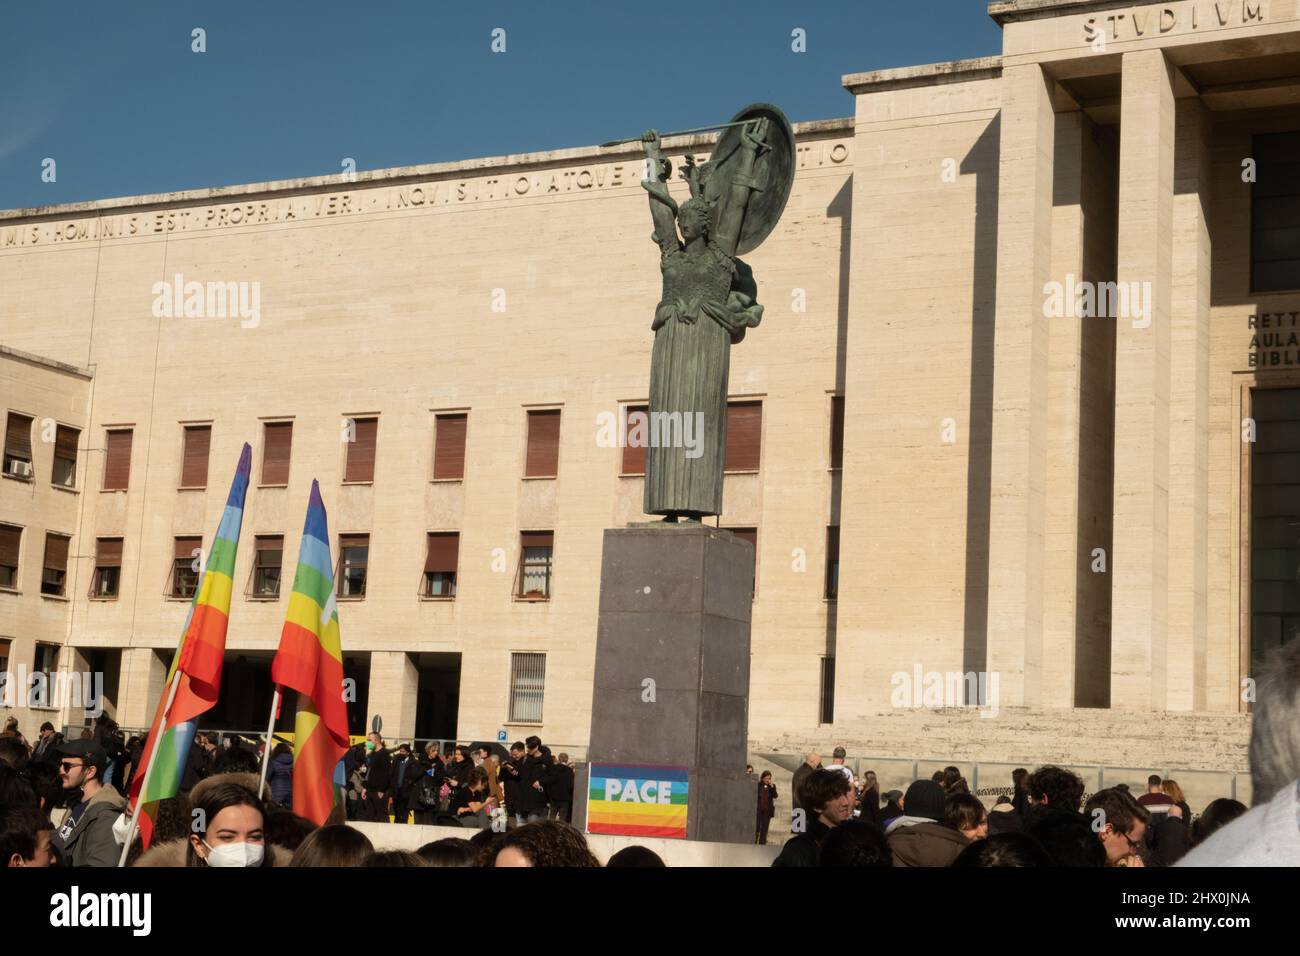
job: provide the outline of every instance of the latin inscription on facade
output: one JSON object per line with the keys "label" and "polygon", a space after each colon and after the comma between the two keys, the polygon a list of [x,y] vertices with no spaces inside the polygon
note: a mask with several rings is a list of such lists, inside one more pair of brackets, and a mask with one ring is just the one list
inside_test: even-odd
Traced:
{"label": "latin inscription on facade", "polygon": [[1266,313],[1248,316],[1248,326],[1252,333],[1247,360],[1248,368],[1277,368],[1300,367],[1300,313],[1294,312]]}
{"label": "latin inscription on facade", "polygon": [[1265,21],[1267,0],[1184,0],[1164,5],[1139,7],[1090,16],[1082,20],[1080,35],[1083,43],[1095,46],[1102,42],[1135,40],[1153,36],[1175,35],[1198,31],[1231,28]]}
{"label": "latin inscription on facade", "polygon": [[[402,185],[357,185],[345,191],[262,199],[250,198],[230,203],[32,223],[0,228],[0,252],[7,248],[181,233],[270,224],[295,223],[344,218],[354,215],[549,197],[636,188],[644,174],[644,162],[626,161],[619,163],[499,173],[464,179],[441,179]],[[850,149],[847,141],[822,140],[797,145],[797,168],[839,167],[848,161]],[[681,166],[681,153],[671,157],[675,167]],[[704,162],[709,155],[696,153],[696,162]]]}

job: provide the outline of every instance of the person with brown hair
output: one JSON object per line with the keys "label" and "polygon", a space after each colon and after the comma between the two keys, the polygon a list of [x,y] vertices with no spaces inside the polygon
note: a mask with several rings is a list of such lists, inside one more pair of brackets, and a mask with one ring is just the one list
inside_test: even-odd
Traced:
{"label": "person with brown hair", "polygon": [[299,846],[288,865],[294,867],[359,867],[365,859],[375,851],[369,838],[359,830],[343,824],[321,826],[307,836]]}
{"label": "person with brown hair", "polygon": [[786,842],[777,858],[772,863],[773,867],[814,867],[819,865],[821,848],[832,829],[851,818],[854,799],[852,785],[844,774],[825,768],[813,771],[804,781],[799,794],[800,808],[795,815],[796,835]]}
{"label": "person with brown hair", "polygon": [[494,866],[499,867],[600,867],[601,863],[591,852],[582,833],[571,825],[555,820],[541,820],[521,826],[507,834],[498,846]]}
{"label": "person with brown hair", "polygon": [[386,868],[427,867],[428,865],[418,853],[406,850],[374,851],[358,865],[363,868]]}
{"label": "person with brown hair", "polygon": [[948,793],[945,803],[945,825],[958,831],[970,842],[987,838],[989,826],[988,814],[980,800],[967,792],[956,791]]}
{"label": "person with brown hair", "polygon": [[482,766],[472,768],[468,775],[466,785],[456,790],[452,796],[448,812],[455,815],[461,822],[462,826],[482,828],[487,827],[489,815],[493,805],[488,787],[488,773]]}
{"label": "person with brown hair", "polygon": [[1151,813],[1130,795],[1114,787],[1095,792],[1085,806],[1084,815],[1092,825],[1106,853],[1108,866],[1146,866],[1140,854],[1147,827],[1152,818]]}

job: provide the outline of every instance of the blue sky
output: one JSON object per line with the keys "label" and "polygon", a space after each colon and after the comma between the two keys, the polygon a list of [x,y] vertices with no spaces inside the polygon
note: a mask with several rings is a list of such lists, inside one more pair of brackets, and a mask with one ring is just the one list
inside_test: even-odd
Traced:
{"label": "blue sky", "polygon": [[[851,115],[853,103],[838,81],[846,73],[998,53],[1001,37],[982,0],[827,0],[644,4],[574,0],[380,0],[344,3],[333,0],[64,0],[48,3],[11,3],[0,5],[0,60],[6,67],[0,106],[0,209],[336,173],[347,156],[362,170],[592,144],[658,128],[665,131],[725,121],[747,102],[774,101],[795,121]],[[191,31],[206,30],[206,53],[191,52]],[[793,29],[805,29],[807,53],[791,52]],[[42,161],[55,159],[57,181],[41,182]],[[490,50],[494,28],[505,29],[505,53]]]}

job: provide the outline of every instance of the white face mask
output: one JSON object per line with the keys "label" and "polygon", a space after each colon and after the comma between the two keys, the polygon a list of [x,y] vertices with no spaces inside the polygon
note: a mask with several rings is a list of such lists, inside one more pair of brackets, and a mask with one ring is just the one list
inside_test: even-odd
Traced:
{"label": "white face mask", "polygon": [[120,845],[124,845],[131,828],[131,818],[127,813],[122,813],[114,823],[112,827],[112,832],[116,842]]}
{"label": "white face mask", "polygon": [[203,840],[203,844],[210,852],[206,859],[208,865],[214,867],[260,867],[264,857],[264,844],[238,843],[222,844],[214,848]]}

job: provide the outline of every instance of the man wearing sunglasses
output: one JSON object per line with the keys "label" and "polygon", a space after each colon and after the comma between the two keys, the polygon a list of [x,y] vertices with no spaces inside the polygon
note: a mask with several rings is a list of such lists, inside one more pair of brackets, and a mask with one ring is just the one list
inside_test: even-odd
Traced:
{"label": "man wearing sunglasses", "polygon": [[1143,850],[1146,831],[1151,819],[1151,813],[1126,792],[1114,787],[1094,793],[1085,806],[1084,813],[1105,850],[1108,866],[1144,866]]}
{"label": "man wearing sunglasses", "polygon": [[125,809],[126,800],[115,788],[103,785],[102,778],[108,759],[106,751],[94,740],[82,739],[67,743],[60,747],[59,775],[65,791],[80,791],[81,796],[55,838],[65,862],[73,867],[86,866],[107,867],[116,866],[120,853],[120,845],[113,835],[113,826]]}

